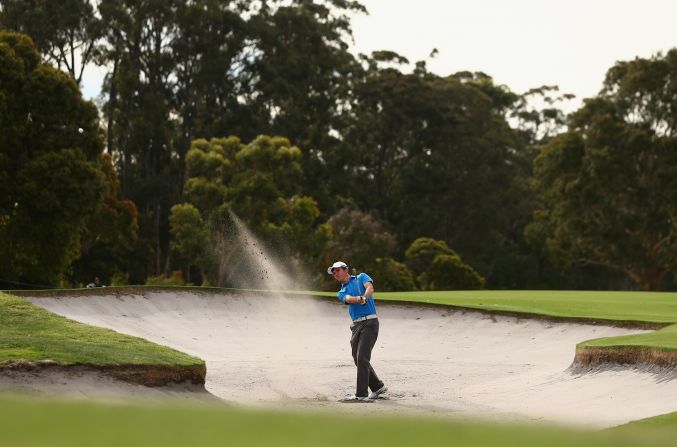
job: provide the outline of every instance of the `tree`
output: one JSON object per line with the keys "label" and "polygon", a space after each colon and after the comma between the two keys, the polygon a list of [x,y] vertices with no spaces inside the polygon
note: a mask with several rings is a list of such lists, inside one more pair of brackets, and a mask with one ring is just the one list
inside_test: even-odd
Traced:
{"label": "tree", "polygon": [[[186,156],[188,176],[185,183],[185,196],[200,212],[222,259],[232,258],[231,252],[239,247],[232,230],[236,225],[231,212],[241,219],[250,231],[259,237],[281,257],[287,260],[287,265],[301,270],[310,265],[315,265],[328,236],[327,227],[317,224],[320,212],[314,199],[300,194],[303,176],[301,165],[301,149],[291,145],[287,138],[262,136],[245,145],[236,137],[194,140]],[[213,283],[222,284],[227,275],[216,268]],[[228,267],[233,270],[237,267],[231,263]]]}
{"label": "tree", "polygon": [[576,96],[569,94],[559,94],[559,87],[555,85],[544,85],[539,87],[530,89],[517,97],[516,101],[511,105],[509,117],[516,120],[517,129],[527,143],[532,145],[546,142],[550,138],[563,132],[566,126],[566,115],[559,107]]}
{"label": "tree", "polygon": [[344,0],[274,0],[260,2],[262,6],[248,23],[254,45],[247,52],[252,63],[246,72],[244,85],[249,87],[242,94],[244,106],[240,108],[239,116],[246,119],[241,136],[248,139],[260,133],[283,135],[296,145],[304,148],[302,166],[306,176],[303,193],[313,195],[325,213],[330,214],[342,207],[335,205],[334,195],[338,190],[335,180],[342,174],[336,170],[334,160],[345,152],[341,137],[347,124],[346,118],[355,84],[362,76],[362,68],[349,49],[353,38],[349,16],[367,11],[358,1]]}
{"label": "tree", "polygon": [[175,81],[170,84],[173,94],[172,106],[177,117],[177,132],[174,146],[179,159],[179,184],[183,184],[185,174],[183,161],[192,141],[199,137],[208,139],[228,134],[248,137],[255,127],[251,123],[252,119],[240,100],[250,87],[248,79],[253,50],[247,46],[252,34],[242,14],[250,6],[241,1],[200,0],[190,2],[177,2],[176,21],[176,32],[171,37],[170,47],[174,64],[173,70]]}
{"label": "tree", "polygon": [[108,24],[103,41],[101,64],[112,64],[112,71],[105,80],[104,87],[109,93],[109,100],[104,109],[108,122],[108,149],[119,160],[117,168],[120,175],[122,198],[132,200],[139,209],[139,236],[153,248],[153,256],[147,260],[147,270],[157,273],[162,270],[167,258],[169,237],[168,216],[171,206],[179,200],[181,188],[178,179],[181,168],[175,159],[176,125],[172,105],[175,96],[171,84],[176,62],[173,56],[171,42],[177,31],[176,17],[177,1],[141,0],[128,0],[122,1],[102,0],[98,7],[103,21]]}
{"label": "tree", "polygon": [[27,34],[33,39],[38,51],[42,54],[45,61],[52,63],[59,69],[64,68],[79,85],[81,83],[84,70],[97,54],[97,42],[102,33],[102,24],[100,18],[96,15],[92,2],[85,0],[63,0],[58,2],[47,0],[4,0],[0,12],[0,27],[13,31]]}
{"label": "tree", "polygon": [[207,275],[213,263],[209,233],[205,227],[199,211],[190,204],[177,204],[172,207],[169,220],[172,237],[171,248],[178,264],[183,266],[184,277],[190,280],[191,274],[191,266],[199,269],[204,283],[207,282]]}
{"label": "tree", "polygon": [[0,135],[0,219],[0,270],[5,281],[49,286],[58,284],[67,268],[78,255],[81,239],[86,231],[87,220],[95,213],[103,198],[105,190],[105,176],[96,160],[103,147],[96,109],[92,103],[83,100],[75,82],[69,75],[41,62],[39,54],[28,36],[0,32]]}
{"label": "tree", "polygon": [[[379,217],[391,225],[405,245],[425,233],[453,246],[486,276],[492,287],[506,287],[506,267],[519,258],[529,258],[531,249],[524,241],[521,229],[530,219],[532,207],[528,182],[531,161],[523,143],[506,121],[506,115],[516,96],[503,86],[496,86],[486,74],[462,72],[451,76],[441,77],[427,71],[421,62],[412,74],[404,74],[397,68],[405,59],[391,52],[380,52],[365,60],[368,65],[366,78],[355,87],[355,98],[350,110],[351,120],[345,135],[345,152],[335,163],[341,178],[337,192],[353,198],[359,207],[375,209]],[[527,270],[516,282],[524,285],[535,275]]]}
{"label": "tree", "polygon": [[600,266],[623,273],[642,290],[661,290],[677,268],[677,114],[672,97],[677,93],[677,50],[671,50],[667,55],[618,63],[608,71],[603,90],[597,97],[585,101],[585,105],[571,116],[568,132],[550,141],[535,162],[536,187],[543,206],[527,229],[530,239],[549,254],[561,269],[587,265]]}
{"label": "tree", "polygon": [[119,181],[109,154],[100,154],[97,160],[101,170],[105,175],[105,190],[104,197],[95,214],[87,220],[87,231],[83,236],[80,243],[79,257],[71,267],[72,272],[69,276],[73,284],[86,284],[97,276],[105,283],[110,283],[115,278],[124,278],[132,283],[141,283],[146,278],[140,277],[135,277],[134,259],[138,241],[138,227],[136,206],[132,201],[119,199]]}

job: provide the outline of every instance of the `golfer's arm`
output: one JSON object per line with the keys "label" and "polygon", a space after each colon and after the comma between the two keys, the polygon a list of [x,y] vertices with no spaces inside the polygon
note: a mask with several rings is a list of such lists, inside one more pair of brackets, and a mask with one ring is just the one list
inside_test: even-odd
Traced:
{"label": "golfer's arm", "polygon": [[372,282],[369,282],[365,283],[365,292],[363,296],[368,299],[369,298],[373,295],[374,291],[374,288]]}
{"label": "golfer's arm", "polygon": [[[372,283],[371,282],[367,282],[364,286],[365,286],[365,292],[363,296],[367,299],[371,297],[372,296],[374,292],[374,288]],[[359,303],[361,304],[361,301],[360,296],[356,296],[346,295],[345,300],[344,298],[344,303],[348,304]]]}

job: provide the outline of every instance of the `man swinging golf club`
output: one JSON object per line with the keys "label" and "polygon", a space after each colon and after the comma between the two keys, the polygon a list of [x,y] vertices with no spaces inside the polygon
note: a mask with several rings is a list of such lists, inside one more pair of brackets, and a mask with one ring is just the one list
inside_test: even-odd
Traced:
{"label": "man swinging golf club", "polygon": [[[357,383],[355,395],[342,400],[342,402],[371,402],[387,391],[387,387],[377,376],[370,363],[371,353],[378,337],[379,327],[373,295],[374,291],[373,280],[368,274],[362,273],[357,276],[351,276],[345,263],[338,261],[326,270],[331,275],[342,285],[337,297],[345,304],[349,306],[349,313],[352,320],[351,329],[352,333],[351,340],[352,355],[357,368]],[[369,388],[372,392],[368,393]]]}

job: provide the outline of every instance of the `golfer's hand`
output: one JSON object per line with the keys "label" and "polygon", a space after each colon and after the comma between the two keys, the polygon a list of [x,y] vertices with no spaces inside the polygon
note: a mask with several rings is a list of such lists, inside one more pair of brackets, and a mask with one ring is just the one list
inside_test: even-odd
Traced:
{"label": "golfer's hand", "polygon": [[367,298],[364,296],[360,296],[359,299],[360,301],[358,302],[362,305],[365,305],[367,301]]}

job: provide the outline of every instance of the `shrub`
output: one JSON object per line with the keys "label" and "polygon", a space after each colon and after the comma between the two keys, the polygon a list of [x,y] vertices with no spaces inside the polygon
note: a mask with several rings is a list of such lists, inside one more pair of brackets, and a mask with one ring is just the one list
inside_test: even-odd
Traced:
{"label": "shrub", "polygon": [[179,270],[172,272],[171,276],[167,277],[163,275],[152,277],[148,277],[146,280],[146,285],[159,286],[180,286],[189,285],[184,280],[182,271]]}
{"label": "shrub", "polygon": [[129,275],[130,274],[126,273],[117,272],[112,275],[110,284],[112,285],[110,286],[125,286],[129,285]]}
{"label": "shrub", "polygon": [[326,222],[331,228],[332,239],[327,243],[322,259],[322,264],[327,265],[337,260],[342,260],[352,267],[363,269],[374,264],[376,258],[392,256],[397,244],[396,236],[388,231],[385,224],[375,216],[369,213],[349,208],[343,208]]}
{"label": "shrub", "polygon": [[376,258],[373,266],[368,273],[374,278],[375,288],[379,291],[410,291],[417,290],[412,272],[402,263],[398,262],[391,258]]}
{"label": "shrub", "polygon": [[484,287],[485,279],[470,266],[462,262],[461,258],[457,255],[439,254],[434,259],[426,276],[428,290],[476,290]]}
{"label": "shrub", "polygon": [[427,237],[422,237],[414,240],[405,253],[405,262],[408,268],[417,276],[427,272],[436,256],[440,254],[459,256],[447,244],[445,241],[432,239]]}

